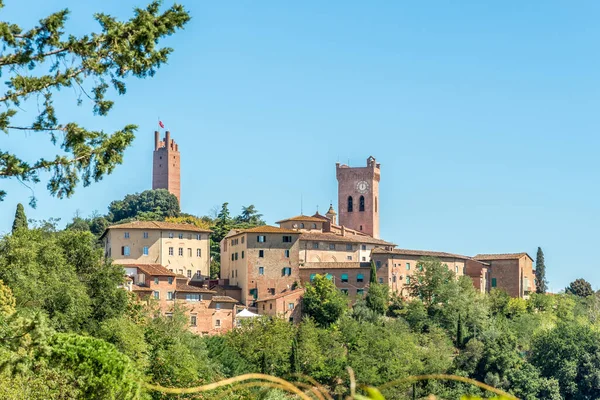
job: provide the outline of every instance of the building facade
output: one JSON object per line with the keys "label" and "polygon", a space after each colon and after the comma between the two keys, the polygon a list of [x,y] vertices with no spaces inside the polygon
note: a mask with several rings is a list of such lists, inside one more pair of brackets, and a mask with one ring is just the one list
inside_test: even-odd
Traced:
{"label": "building facade", "polygon": [[499,288],[504,290],[513,297],[528,298],[530,294],[536,291],[535,272],[533,268],[533,260],[528,254],[524,253],[498,254],[477,254],[474,258],[478,260],[489,264],[490,282],[490,288]]}
{"label": "building facade", "polygon": [[164,140],[160,141],[160,135],[158,131],[155,132],[155,142],[153,156],[152,189],[165,189],[177,197],[180,203],[181,197],[180,184],[181,180],[180,175],[180,153],[177,145],[173,139],[171,139],[169,130],[166,132]]}
{"label": "building facade", "polygon": [[210,230],[202,229],[190,224],[180,224],[157,221],[135,221],[127,223],[109,226],[101,237],[105,251],[105,256],[113,259],[114,264],[158,264],[163,266],[174,273],[179,274],[196,281],[208,278],[210,273]]}

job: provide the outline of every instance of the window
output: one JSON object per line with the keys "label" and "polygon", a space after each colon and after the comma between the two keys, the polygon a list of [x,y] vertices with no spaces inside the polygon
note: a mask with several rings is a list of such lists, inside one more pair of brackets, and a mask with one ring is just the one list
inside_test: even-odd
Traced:
{"label": "window", "polygon": [[192,235],[190,232],[188,235],[188,239],[192,240],[190,239],[192,239]]}
{"label": "window", "polygon": [[264,275],[264,267],[259,267],[259,275]]}
{"label": "window", "polygon": [[143,238],[146,239],[149,237],[148,232],[143,232]]}
{"label": "window", "polygon": [[154,279],[154,284],[157,285],[159,284],[159,279],[160,278],[156,277]]}
{"label": "window", "polygon": [[158,291],[154,291],[153,294],[154,299],[158,299],[156,300],[160,299],[160,292]]}
{"label": "window", "polygon": [[191,257],[192,255],[192,249],[190,248],[186,249],[188,250],[188,257]]}
{"label": "window", "polygon": [[241,250],[241,258],[244,259],[244,255],[245,255],[243,250],[242,252]]}
{"label": "window", "polygon": [[202,296],[201,294],[193,293],[187,293],[186,296],[186,301],[194,302],[202,300]]}
{"label": "window", "polygon": [[169,247],[169,248],[168,252],[170,256],[173,256],[174,254],[174,249],[173,247]]}
{"label": "window", "polygon": [[349,255],[348,257],[347,255],[347,260],[349,261],[353,261],[351,260],[353,259],[351,255]]}
{"label": "window", "polygon": [[335,244],[329,244],[329,249],[331,250],[335,250]]}
{"label": "window", "polygon": [[282,276],[290,276],[291,274],[291,267],[286,267],[282,269]]}
{"label": "window", "polygon": [[238,260],[238,252],[236,252],[235,255],[235,260]]}
{"label": "window", "polygon": [[168,237],[172,239],[174,236],[175,235],[171,232],[169,232]]}
{"label": "window", "polygon": [[290,250],[285,250],[284,253],[285,258],[289,258],[290,256]]}
{"label": "window", "polygon": [[494,288],[497,287],[497,282],[496,278],[492,278],[491,282],[491,286]]}
{"label": "window", "polygon": [[234,261],[235,255],[235,253],[232,253],[231,256],[231,261]]}
{"label": "window", "polygon": [[362,274],[358,274],[357,277],[357,283],[365,282],[364,281],[364,275]]}
{"label": "window", "polygon": [[269,304],[269,309],[272,310],[272,303]]}
{"label": "window", "polygon": [[183,235],[184,237],[183,233],[179,233],[178,236],[179,239],[183,239]]}
{"label": "window", "polygon": [[362,231],[363,230],[363,226],[361,225],[360,224],[359,230]]}
{"label": "window", "polygon": [[319,246],[318,242],[313,242],[313,249],[318,249],[319,247]]}
{"label": "window", "polygon": [[249,295],[254,297],[252,298],[256,299],[257,297],[257,289],[250,289],[249,291]]}
{"label": "window", "polygon": [[191,315],[190,320],[190,325],[194,327],[197,326],[197,316],[195,315]]}
{"label": "window", "polygon": [[366,261],[366,257],[362,257],[362,261],[365,262]]}
{"label": "window", "polygon": [[179,269],[179,274],[182,275],[183,275],[183,269]]}
{"label": "window", "polygon": [[362,244],[364,245],[361,245],[361,250],[366,251],[367,249],[366,245]]}
{"label": "window", "polygon": [[363,296],[364,294],[364,289],[357,289],[357,296]]}
{"label": "window", "polygon": [[353,200],[352,196],[349,196],[347,200],[347,211],[349,212],[353,212]]}
{"label": "window", "polygon": [[169,291],[168,293],[167,291],[167,300],[173,300],[174,296],[173,298],[173,292]]}
{"label": "window", "polygon": [[288,303],[288,310],[293,310],[294,308],[294,303]]}
{"label": "window", "polygon": [[232,270],[231,272],[231,276],[233,279],[234,275],[234,270]]}
{"label": "window", "polygon": [[264,243],[266,240],[266,236],[262,235],[258,235],[257,238],[257,242],[262,243]]}
{"label": "window", "polygon": [[353,248],[352,244],[347,244],[346,246],[346,250],[348,251],[352,251],[353,249]]}
{"label": "window", "polygon": [[196,255],[197,257],[201,257],[201,249],[196,249]]}
{"label": "window", "polygon": [[317,228],[317,224],[315,223],[312,224],[312,229],[316,229]]}
{"label": "window", "polygon": [[329,274],[328,272],[325,276],[328,280],[333,280],[333,275]]}
{"label": "window", "polygon": [[364,196],[360,196],[359,203],[359,212],[364,212],[365,210],[365,201]]}
{"label": "window", "polygon": [[215,327],[220,328],[221,326],[221,322],[218,318],[216,321],[215,319]]}
{"label": "window", "polygon": [[183,248],[180,247],[178,250],[178,254],[179,256],[183,256]]}
{"label": "window", "polygon": [[149,250],[147,246],[144,246],[143,249],[143,255],[147,255],[149,254]]}
{"label": "window", "polygon": [[459,272],[459,267],[457,266],[455,266],[455,274],[458,274]]}
{"label": "window", "polygon": [[341,275],[341,282],[348,282],[348,274],[344,274],[346,273],[342,274]]}
{"label": "window", "polygon": [[419,271],[423,271],[423,266],[424,265],[420,264],[418,266]]}
{"label": "window", "polygon": [[283,238],[283,242],[287,243],[292,242],[292,236],[289,236],[285,235],[281,238]]}
{"label": "window", "polygon": [[236,279],[238,275],[237,272],[238,270],[236,268],[235,273],[235,274]]}
{"label": "window", "polygon": [[168,277],[168,284],[172,284],[173,282],[173,277]]}
{"label": "window", "polygon": [[130,247],[128,246],[122,246],[122,255],[127,256],[131,255],[130,254]]}
{"label": "window", "polygon": [[379,283],[382,284],[383,284],[383,278],[379,278]]}
{"label": "window", "polygon": [[411,268],[410,263],[406,263],[406,270],[410,270]]}
{"label": "window", "polygon": [[201,234],[196,234],[196,240],[201,240]]}
{"label": "window", "polygon": [[407,276],[406,280],[406,284],[410,284],[410,280],[411,282],[410,277],[411,276]]}
{"label": "window", "polygon": [[305,226],[304,223],[300,223],[300,228],[303,229],[304,229]]}
{"label": "window", "polygon": [[192,274],[192,271],[191,270],[187,270],[187,277],[190,278],[191,278]]}
{"label": "window", "polygon": [[221,304],[217,302],[215,305],[216,310],[220,310],[221,308]]}
{"label": "window", "polygon": [[201,270],[197,270],[196,272],[196,276],[199,277],[201,276],[200,271]]}
{"label": "window", "polygon": [[244,236],[242,236],[241,239],[241,243],[244,244]]}
{"label": "window", "polygon": [[268,291],[269,295],[275,295],[275,288],[268,288]]}
{"label": "window", "polygon": [[312,273],[314,274],[310,274],[310,281],[312,282],[314,279],[316,275],[317,274]]}
{"label": "window", "polygon": [[129,232],[124,232],[124,237],[125,239],[129,239],[130,237],[130,236]]}
{"label": "window", "polygon": [[343,293],[343,294],[348,295],[349,291],[348,289],[344,288],[339,290]]}
{"label": "window", "polygon": [[395,284],[397,277],[396,279],[396,275],[395,274],[392,278],[392,282],[394,282]]}
{"label": "window", "polygon": [[376,261],[376,267],[379,268],[381,267],[381,261],[377,260],[379,261]]}
{"label": "window", "polygon": [[376,214],[378,211],[378,204],[377,197],[375,197],[374,210]]}
{"label": "window", "polygon": [[259,258],[264,258],[264,250],[259,250]]}

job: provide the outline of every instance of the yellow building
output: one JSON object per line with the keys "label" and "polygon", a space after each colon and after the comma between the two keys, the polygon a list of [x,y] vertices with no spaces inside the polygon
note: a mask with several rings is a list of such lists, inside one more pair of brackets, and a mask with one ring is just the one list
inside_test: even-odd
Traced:
{"label": "yellow building", "polygon": [[135,221],[127,223],[109,226],[101,237],[105,251],[105,256],[113,259],[114,264],[159,264],[177,274],[183,275],[194,280],[202,280],[208,278],[210,273],[210,230],[202,229],[190,224],[182,224],[154,221]]}

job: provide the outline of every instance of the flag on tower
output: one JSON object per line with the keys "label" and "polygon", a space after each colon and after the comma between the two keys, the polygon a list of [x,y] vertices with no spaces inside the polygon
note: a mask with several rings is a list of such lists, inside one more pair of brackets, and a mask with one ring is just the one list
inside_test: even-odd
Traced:
{"label": "flag on tower", "polygon": [[159,120],[159,126],[164,129],[164,125],[163,122]]}

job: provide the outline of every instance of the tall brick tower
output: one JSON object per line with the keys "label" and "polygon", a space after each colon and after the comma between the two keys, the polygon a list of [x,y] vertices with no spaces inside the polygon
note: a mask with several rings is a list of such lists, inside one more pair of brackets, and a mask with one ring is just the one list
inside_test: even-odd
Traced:
{"label": "tall brick tower", "polygon": [[338,182],[338,200],[339,224],[365,233],[379,239],[379,206],[378,201],[379,193],[380,171],[380,164],[376,162],[375,158],[371,156],[367,160],[367,167],[352,167],[336,163],[336,175]]}
{"label": "tall brick tower", "polygon": [[170,137],[170,131],[166,132],[164,140],[160,142],[160,135],[158,131],[155,131],[155,148],[153,154],[153,166],[152,189],[166,189],[177,197],[180,203],[180,153],[178,149],[178,145]]}

